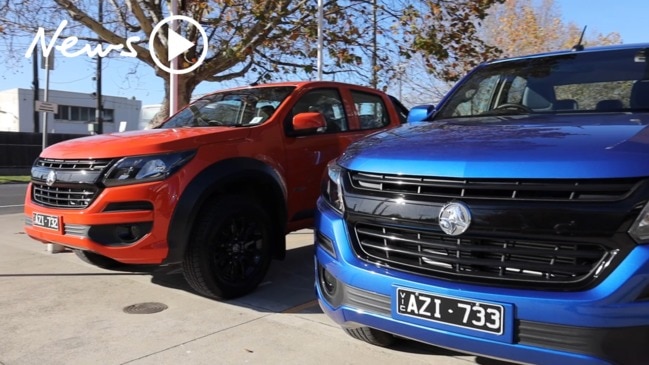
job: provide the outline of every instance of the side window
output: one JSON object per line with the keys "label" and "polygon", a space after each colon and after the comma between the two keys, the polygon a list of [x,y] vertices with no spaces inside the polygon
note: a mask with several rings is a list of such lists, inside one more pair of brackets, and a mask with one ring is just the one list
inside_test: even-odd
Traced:
{"label": "side window", "polygon": [[610,82],[600,82],[576,84],[564,85],[559,85],[555,87],[557,101],[555,103],[555,110],[568,109],[567,107],[561,108],[561,106],[569,106],[571,110],[594,111],[618,110],[631,107],[631,97],[634,81],[614,81]]}
{"label": "side window", "polygon": [[453,112],[452,116],[467,116],[478,115],[490,110],[491,103],[497,86],[501,76],[495,75],[482,80],[478,85],[465,91],[465,95],[461,97],[464,101],[458,104]]}
{"label": "side window", "polygon": [[384,127],[389,124],[389,118],[383,101],[379,96],[357,91],[352,91],[351,93],[356,110],[359,117],[360,125],[360,129],[372,129]]}
{"label": "side window", "polygon": [[507,103],[522,104],[524,92],[527,85],[527,81],[521,77],[516,76],[509,85],[509,88],[507,92],[507,98],[505,102]]}
{"label": "side window", "polygon": [[303,96],[294,106],[285,123],[288,134],[292,133],[292,117],[300,113],[309,112],[318,112],[322,114],[326,122],[326,130],[313,133],[333,133],[348,130],[348,123],[345,111],[339,93],[336,89],[319,89],[310,91]]}

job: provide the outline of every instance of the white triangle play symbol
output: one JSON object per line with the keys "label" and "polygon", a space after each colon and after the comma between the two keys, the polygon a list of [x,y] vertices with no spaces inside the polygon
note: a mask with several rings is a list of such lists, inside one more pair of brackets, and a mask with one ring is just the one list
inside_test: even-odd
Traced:
{"label": "white triangle play symbol", "polygon": [[170,61],[194,46],[195,44],[177,33],[171,29],[168,29],[168,61]]}

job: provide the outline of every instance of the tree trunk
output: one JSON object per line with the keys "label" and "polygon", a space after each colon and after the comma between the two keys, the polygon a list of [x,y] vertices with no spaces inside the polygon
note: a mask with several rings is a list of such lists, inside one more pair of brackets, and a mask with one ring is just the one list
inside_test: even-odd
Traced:
{"label": "tree trunk", "polygon": [[[177,105],[179,110],[183,108],[190,103],[192,94],[198,83],[194,77],[189,77],[185,75],[178,75],[177,79],[178,99]],[[161,109],[149,123],[149,128],[154,128],[162,124],[170,115],[170,75],[166,75],[164,78],[165,95],[162,101]]]}

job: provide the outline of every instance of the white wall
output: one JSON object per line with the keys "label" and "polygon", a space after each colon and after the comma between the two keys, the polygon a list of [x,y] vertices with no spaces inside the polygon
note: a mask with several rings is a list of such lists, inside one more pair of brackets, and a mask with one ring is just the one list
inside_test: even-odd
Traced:
{"label": "white wall", "polygon": [[139,124],[139,129],[149,129],[149,123],[155,116],[160,110],[163,104],[150,104],[148,105],[142,105],[141,110]]}
{"label": "white wall", "polygon": [[[33,91],[26,89],[11,89],[0,92],[0,110],[7,113],[0,112],[0,131],[10,131],[33,132]],[[104,133],[118,132],[121,120],[127,122],[127,130],[135,130],[139,128],[141,101],[122,97],[107,96],[102,96],[104,109],[114,109],[113,122],[106,122],[102,124]],[[63,105],[96,108],[96,100],[90,93],[81,93],[53,90],[48,90],[48,102]],[[48,113],[47,129],[49,133],[60,133],[89,134],[88,123],[83,121],[55,120],[53,113]],[[43,130],[43,115],[39,112],[39,131]],[[15,128],[12,123],[16,124],[14,116],[8,114],[9,112],[19,118],[19,130]],[[43,101],[45,93],[41,90],[39,99]]]}
{"label": "white wall", "polygon": [[20,132],[19,97],[17,92],[12,92],[18,89],[14,89],[12,90],[0,91],[0,131]]}

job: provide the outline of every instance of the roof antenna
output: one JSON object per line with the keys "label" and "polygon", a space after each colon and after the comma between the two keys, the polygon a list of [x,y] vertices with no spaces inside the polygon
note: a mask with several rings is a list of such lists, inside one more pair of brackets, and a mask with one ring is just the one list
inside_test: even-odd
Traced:
{"label": "roof antenna", "polygon": [[584,26],[579,40],[577,44],[573,46],[571,50],[574,51],[582,51],[584,50],[584,46],[582,44],[583,39],[587,26]]}

